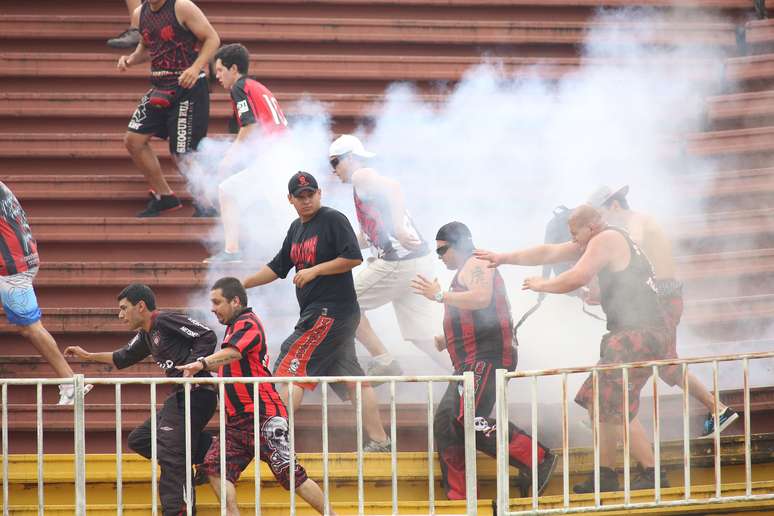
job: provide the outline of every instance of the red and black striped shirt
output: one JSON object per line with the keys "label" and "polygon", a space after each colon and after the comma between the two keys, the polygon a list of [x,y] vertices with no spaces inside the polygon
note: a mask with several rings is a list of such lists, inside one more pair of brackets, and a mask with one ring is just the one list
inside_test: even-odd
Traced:
{"label": "red and black striped shirt", "polygon": [[[514,367],[513,342],[513,324],[510,306],[504,282],[498,270],[494,270],[492,301],[486,308],[475,310],[467,310],[445,304],[444,323],[444,333],[448,350],[455,370],[460,371],[463,365],[469,365],[481,360],[491,360],[507,369]],[[463,265],[454,277],[450,289],[453,293],[470,290],[459,282],[459,275]]]}
{"label": "red and black striped shirt", "polygon": [[31,233],[27,218],[25,213],[16,197],[4,183],[0,182],[0,275],[9,276],[24,272],[39,266],[39,260],[36,242]]}
{"label": "red and black striped shirt", "polygon": [[[269,360],[264,329],[256,314],[249,308],[245,308],[227,327],[222,348],[232,347],[239,351],[242,357],[219,367],[218,373],[219,377],[268,377],[272,376],[268,366]],[[254,413],[254,392],[252,383],[238,384],[225,384],[226,397],[225,402],[227,411],[230,416],[247,413]],[[282,416],[287,417],[286,409],[272,383],[261,383],[259,389],[259,410],[262,417]]]}

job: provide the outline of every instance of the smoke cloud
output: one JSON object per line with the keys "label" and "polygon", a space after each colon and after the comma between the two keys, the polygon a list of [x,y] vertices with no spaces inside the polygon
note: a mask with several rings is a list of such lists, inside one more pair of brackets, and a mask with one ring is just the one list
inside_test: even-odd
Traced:
{"label": "smoke cloud", "polygon": [[[413,217],[425,237],[432,241],[439,226],[453,219],[469,225],[477,247],[506,251],[542,242],[546,223],[557,205],[577,206],[599,185],[630,185],[631,208],[656,216],[668,230],[674,226],[677,214],[701,212],[701,200],[691,205],[676,189],[676,179],[687,174],[711,174],[713,162],[682,152],[680,137],[703,129],[706,98],[722,87],[724,50],[707,44],[649,44],[667,24],[688,21],[680,14],[628,9],[600,13],[594,21],[605,22],[604,28],[591,30],[583,47],[581,67],[558,81],[542,80],[540,66],[513,76],[493,58],[470,70],[450,92],[441,84],[438,91],[449,94],[443,103],[428,102],[411,84],[394,84],[386,90],[383,103],[373,107],[370,128],[356,131],[368,150],[378,153],[372,166],[401,183]],[[346,213],[357,231],[350,186],[338,184],[327,163],[327,148],[333,136],[324,107],[310,102],[304,107],[307,117],[291,119],[288,137],[271,150],[258,140],[245,157],[256,174],[255,188],[244,192],[246,202],[255,207],[244,212],[243,252],[252,260],[263,264],[279,249],[289,222],[297,216],[286,200],[286,180],[299,168],[314,173],[323,188],[323,203]],[[591,365],[597,361],[604,324],[582,313],[579,299],[551,295],[520,331],[519,370]],[[287,280],[250,291],[251,302],[268,328],[272,358],[296,321],[297,307],[291,282]],[[413,356],[412,364],[421,364],[417,350],[402,341],[390,307],[368,313],[377,332],[397,356]],[[536,301],[536,295],[519,290],[524,277],[541,274],[539,268],[511,267],[500,270],[507,283],[515,321]],[[556,379],[542,379],[538,395],[540,402],[556,406],[560,391]],[[208,169],[214,167],[224,142],[210,142],[202,151]],[[682,327],[678,350],[689,343],[693,351],[701,341]],[[526,383],[511,392],[512,404],[530,400]],[[437,273],[442,285],[448,285],[452,274],[439,263]],[[584,376],[574,375],[568,388],[572,398]],[[229,270],[211,270],[212,281]],[[701,368],[701,376],[711,388],[711,377]],[[512,413],[516,421],[528,427],[528,421]],[[548,434],[549,444],[556,444],[556,434]],[[214,184],[205,184],[200,187],[214,192]],[[694,10],[689,21],[698,21]],[[229,272],[244,277],[245,271]]]}

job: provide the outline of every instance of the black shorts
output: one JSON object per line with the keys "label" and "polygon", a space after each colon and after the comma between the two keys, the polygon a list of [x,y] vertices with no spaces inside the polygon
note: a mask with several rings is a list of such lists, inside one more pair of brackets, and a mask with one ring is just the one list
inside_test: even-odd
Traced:
{"label": "black shorts", "polygon": [[[358,311],[341,316],[335,315],[326,307],[314,306],[306,309],[301,314],[294,331],[283,343],[274,367],[274,375],[282,377],[295,376],[365,376],[359,363],[355,351],[355,333],[360,321],[360,315]],[[346,384],[332,382],[331,387],[341,399],[348,399]],[[298,383],[301,388],[315,390],[316,384]]]}
{"label": "black shorts", "polygon": [[181,155],[196,149],[199,143],[207,134],[209,118],[209,92],[207,79],[202,76],[191,89],[178,88],[169,108],[154,107],[149,101],[152,90],[148,91],[140,100],[128,125],[128,131],[141,134],[151,134],[162,139],[168,139],[170,152],[174,155]]}

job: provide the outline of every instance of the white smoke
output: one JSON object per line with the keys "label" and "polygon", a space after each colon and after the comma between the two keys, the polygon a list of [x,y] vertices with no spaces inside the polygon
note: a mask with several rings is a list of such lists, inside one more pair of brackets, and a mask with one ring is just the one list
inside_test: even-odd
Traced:
{"label": "white smoke", "polygon": [[[424,236],[432,241],[439,226],[454,219],[468,224],[479,247],[508,251],[542,242],[546,223],[557,205],[577,206],[599,185],[630,185],[631,208],[656,216],[668,230],[674,226],[676,213],[699,212],[700,202],[690,206],[675,185],[681,175],[713,172],[712,163],[682,152],[681,136],[703,129],[706,97],[717,92],[722,80],[724,48],[694,43],[651,45],[671,23],[698,20],[695,10],[688,21],[679,14],[627,9],[600,13],[594,21],[606,23],[588,34],[579,68],[558,81],[541,80],[541,67],[513,76],[494,59],[470,70],[442,103],[428,102],[411,84],[394,84],[386,90],[383,103],[374,107],[371,131],[356,130],[368,149],[377,153],[373,167],[401,183],[412,215]],[[250,157],[261,174],[254,191],[244,193],[258,205],[244,215],[251,238],[242,251],[258,261],[268,260],[278,250],[294,212],[286,200],[285,181],[300,167],[312,172],[323,186],[323,203],[347,213],[357,231],[349,186],[334,183],[326,162],[328,145],[335,135],[329,134],[327,118],[317,105],[307,122],[291,121],[293,164],[264,166],[260,155]],[[520,331],[520,370],[595,364],[605,324],[583,315],[578,299],[551,295]],[[282,339],[291,332],[297,309],[289,280],[279,286],[251,291],[252,302],[268,327],[274,356]],[[524,277],[540,274],[539,268],[503,267],[515,320],[536,301],[536,295],[519,290]],[[409,344],[402,343],[389,307],[368,314],[377,332],[398,356],[414,354]],[[559,384],[541,381],[540,402],[556,403]],[[439,264],[438,277],[447,286],[452,274]],[[515,402],[527,401],[528,390],[522,389],[511,398]],[[570,381],[571,398],[583,378],[577,375]],[[286,315],[275,323],[276,312]],[[683,331],[680,338],[692,337]]]}

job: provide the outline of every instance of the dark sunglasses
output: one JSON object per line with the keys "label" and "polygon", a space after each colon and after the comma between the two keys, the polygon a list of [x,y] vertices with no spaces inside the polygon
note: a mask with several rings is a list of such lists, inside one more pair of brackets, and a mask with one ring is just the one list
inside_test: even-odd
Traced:
{"label": "dark sunglasses", "polygon": [[339,156],[332,157],[329,159],[329,163],[333,171],[335,172],[335,170],[340,163],[346,156],[350,154],[349,152],[346,153]]}
{"label": "dark sunglasses", "polygon": [[447,244],[442,246],[441,246],[436,249],[436,252],[439,258],[443,256],[449,249],[451,246],[451,244]]}

